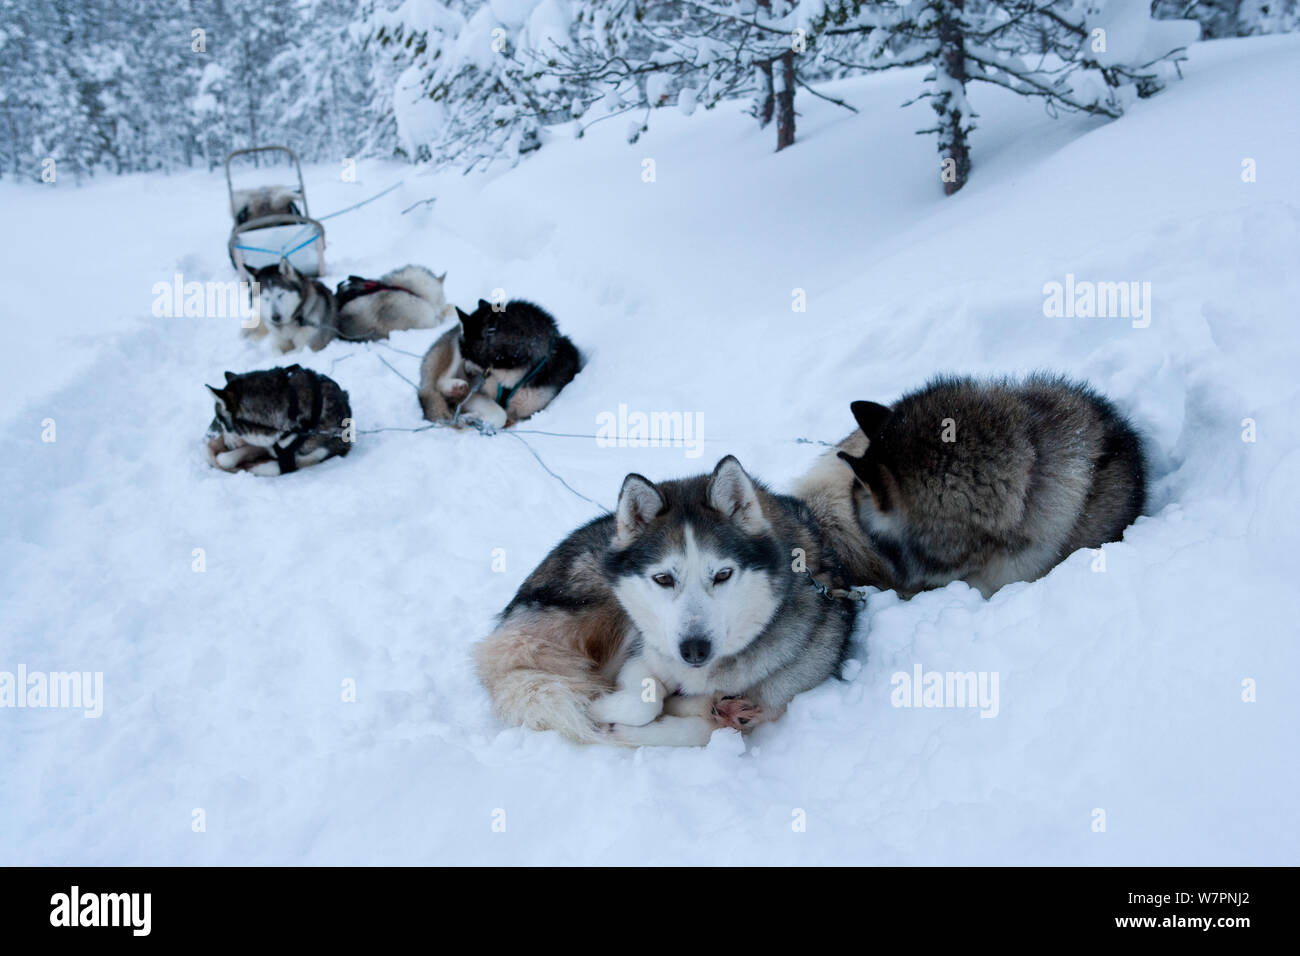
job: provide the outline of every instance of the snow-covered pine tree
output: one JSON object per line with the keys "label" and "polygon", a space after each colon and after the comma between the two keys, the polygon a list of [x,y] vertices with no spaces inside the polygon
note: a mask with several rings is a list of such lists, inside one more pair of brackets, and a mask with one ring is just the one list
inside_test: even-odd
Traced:
{"label": "snow-covered pine tree", "polygon": [[399,133],[408,155],[475,168],[499,160],[513,161],[541,145],[546,127],[571,119],[574,94],[558,76],[545,72],[552,51],[569,43],[571,25],[566,6],[551,0],[523,0],[498,7],[473,0],[407,0],[394,11],[378,10],[371,15],[371,39],[405,66],[393,96]]}
{"label": "snow-covered pine tree", "polygon": [[971,82],[990,83],[1029,97],[1041,98],[1050,112],[1059,108],[1118,117],[1132,96],[1148,96],[1159,90],[1181,60],[1185,45],[1195,39],[1195,25],[1182,22],[1156,23],[1150,19],[1146,0],[828,0],[812,29],[827,36],[866,35],[867,43],[856,53],[834,55],[835,62],[849,70],[870,71],[923,64],[932,67],[919,98],[928,99],[936,114],[937,124],[920,132],[937,134],[942,186],[951,195],[964,186],[971,168],[969,137],[976,117],[966,97]]}
{"label": "snow-covered pine tree", "polygon": [[1196,19],[1201,25],[1205,39],[1293,32],[1300,29],[1300,2],[1296,0],[1156,0],[1153,4],[1153,16],[1160,19]]}
{"label": "snow-covered pine tree", "polygon": [[290,143],[305,159],[338,161],[360,155],[363,151],[392,153],[393,141],[375,133],[382,128],[392,87],[377,88],[370,64],[372,53],[366,49],[364,30],[358,20],[355,0],[306,0],[298,7],[302,19],[297,41],[283,44],[266,66],[268,93],[264,107],[269,123],[277,129],[277,137]]}
{"label": "snow-covered pine tree", "polygon": [[557,53],[554,72],[584,91],[595,121],[621,112],[640,111],[643,119],[631,128],[631,140],[643,127],[652,109],[674,102],[688,115],[701,105],[708,110],[725,100],[744,95],[753,95],[752,113],[764,127],[776,119],[777,151],[795,142],[797,86],[807,88],[809,79],[826,77],[830,72],[808,26],[822,11],[821,0],[626,0],[588,0],[574,17],[577,28],[572,46]]}
{"label": "snow-covered pine tree", "polygon": [[1300,29],[1300,2],[1296,0],[1240,0],[1236,19],[1237,35],[1243,36],[1294,32]]}

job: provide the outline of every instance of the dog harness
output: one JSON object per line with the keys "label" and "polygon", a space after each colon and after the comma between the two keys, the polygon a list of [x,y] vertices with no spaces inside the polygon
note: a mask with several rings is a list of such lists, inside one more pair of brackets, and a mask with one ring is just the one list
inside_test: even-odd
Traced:
{"label": "dog harness", "polygon": [[294,383],[295,375],[307,375],[312,387],[311,407],[307,422],[299,424],[296,429],[282,433],[272,447],[282,474],[287,474],[297,470],[296,455],[298,451],[319,426],[323,408],[323,398],[321,380],[319,374],[296,364],[283,370],[289,390],[289,414],[291,419],[298,420],[301,411]]}
{"label": "dog harness", "polygon": [[523,378],[508,390],[503,383],[499,383],[495,400],[497,404],[508,411],[508,403],[521,388],[538,375],[553,355],[556,340],[553,335],[547,353]]}
{"label": "dog harness", "polygon": [[383,291],[397,291],[415,295],[410,290],[357,276],[353,275],[339,285],[335,294],[337,305],[340,309],[350,301],[368,295]]}

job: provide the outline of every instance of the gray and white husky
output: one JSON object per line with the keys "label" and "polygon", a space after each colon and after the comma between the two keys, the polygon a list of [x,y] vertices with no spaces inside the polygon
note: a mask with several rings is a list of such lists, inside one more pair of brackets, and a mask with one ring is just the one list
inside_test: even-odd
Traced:
{"label": "gray and white husky", "polygon": [[423,266],[407,265],[374,280],[351,276],[339,285],[335,292],[338,314],[338,336],[349,341],[367,341],[387,338],[391,332],[419,328],[435,328],[455,312],[446,300],[443,285],[446,274],[439,276]]}
{"label": "gray and white husky", "polygon": [[348,341],[370,341],[387,338],[391,332],[419,328],[435,328],[453,313],[443,294],[443,279],[422,266],[408,265],[373,280],[351,275],[332,293],[324,284],[297,271],[286,259],[277,264],[254,270],[251,277],[257,282],[261,321],[251,334],[260,335],[263,328],[284,353],[306,346],[317,352],[336,337]]}
{"label": "gray and white husky", "polygon": [[297,271],[286,258],[277,265],[270,265],[253,270],[252,275],[257,290],[255,298],[261,322],[249,329],[244,333],[256,337],[268,334],[283,354],[305,346],[316,352],[322,349],[337,335],[337,310],[333,293],[322,283]]}
{"label": "gray and white husky", "polygon": [[333,456],[345,456],[351,449],[351,412],[347,394],[335,381],[314,371],[296,366],[238,374],[227,371],[223,388],[208,386],[215,399],[215,416],[209,429],[208,452],[213,465],[227,471],[248,470],[257,475],[280,475],[313,465]]}
{"label": "gray and white husky", "polygon": [[496,630],[476,646],[476,666],[502,721],[535,729],[555,730],[577,741],[632,745],[704,745],[717,726],[751,729],[757,722],[779,718],[794,697],[835,675],[845,655],[858,604],[830,589],[843,587],[843,574],[807,506],[755,483],[734,457],[728,456],[708,475],[657,483],[632,473],[624,480],[615,514],[599,518],[568,536],[528,577],[500,617]]}
{"label": "gray and white husky", "polygon": [[852,584],[894,588],[906,595],[963,579],[987,596],[1010,582],[1036,580],[1076,550],[1119,540],[1145,504],[1146,469],[1140,437],[1112,404],[1085,385],[1041,373],[1020,381],[941,377],[889,406],[855,401],[850,408],[860,428],[819,461],[797,485],[793,494],[810,505],[831,545],[844,560]]}

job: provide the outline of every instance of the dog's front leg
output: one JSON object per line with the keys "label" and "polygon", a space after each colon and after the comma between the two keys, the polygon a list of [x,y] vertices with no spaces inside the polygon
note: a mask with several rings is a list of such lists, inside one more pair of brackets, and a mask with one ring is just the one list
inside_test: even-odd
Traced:
{"label": "dog's front leg", "polygon": [[618,723],[612,729],[610,736],[613,742],[629,746],[706,746],[718,725],[712,717],[698,716],[664,716],[659,719],[641,726]]}
{"label": "dog's front leg", "polygon": [[675,695],[668,698],[665,703],[663,712],[665,716],[694,717],[711,717],[713,712],[714,700],[713,695]]}
{"label": "dog's front leg", "polygon": [[593,720],[599,724],[617,724],[638,726],[650,723],[663,711],[668,694],[666,686],[654,676],[642,658],[633,657],[625,663],[616,680],[616,691],[593,700],[589,711]]}

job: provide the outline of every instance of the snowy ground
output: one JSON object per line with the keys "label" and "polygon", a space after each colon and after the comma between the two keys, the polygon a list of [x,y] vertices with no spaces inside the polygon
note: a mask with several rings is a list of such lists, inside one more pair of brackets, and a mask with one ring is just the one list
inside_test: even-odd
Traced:
{"label": "snowy ground", "polygon": [[[584,373],[528,428],[590,434],[602,410],[700,411],[709,441],[698,460],[677,449],[606,449],[584,439],[524,436],[576,489],[609,506],[627,470],[665,478],[704,470],[729,451],[776,488],[786,488],[819,451],[794,438],[838,439],[850,429],[849,400],[889,400],[940,370],[1000,373],[1050,367],[1090,379],[1130,413],[1149,438],[1155,478],[1148,512],[1093,572],[1093,555],[1078,553],[1039,583],[1009,587],[987,602],[961,584],[901,604],[891,593],[872,597],[845,680],[815,690],[747,742],[720,732],[708,749],[630,752],[574,746],[554,736],[500,728],[471,672],[466,652],[546,550],[596,510],[548,476],[517,439],[445,432],[364,434],[351,456],[280,480],[226,475],[207,466],[199,442],[212,413],[204,382],[278,361],[223,319],[153,318],[154,282],[228,278],[223,180],[205,173],[22,187],[0,183],[6,292],[0,315],[13,344],[0,358],[0,671],[103,671],[104,713],[0,708],[0,863],[1300,863],[1298,587],[1300,204],[1295,66],[1300,37],[1197,46],[1183,82],[1114,123],[1045,117],[1038,106],[979,88],[974,179],[957,198],[941,198],[932,139],[913,135],[928,107],[897,108],[919,85],[914,73],[836,85],[860,116],[801,95],[800,143],[780,156],[738,110],[657,117],[640,144],[628,148],[611,122],[500,175],[422,177],[399,165],[362,165],[361,183],[344,184],[333,167],[308,171],[314,211],[338,209],[404,176],[396,193],[328,224],[330,279],[416,261],[448,272],[449,297],[466,306],[498,287],[546,305],[590,358]],[[420,425],[414,394],[379,358],[413,378],[430,333],[412,331],[385,348],[337,344],[294,359],[332,375],[349,391],[361,429]],[[1043,285],[1066,277],[1152,283],[1153,320],[1044,318]],[[997,672],[1000,712],[892,707],[892,674],[924,670]],[[1256,160],[1257,182],[1241,181],[1244,158]],[[792,312],[794,289],[806,290],[807,313]],[[436,205],[398,213],[431,194]]]}

